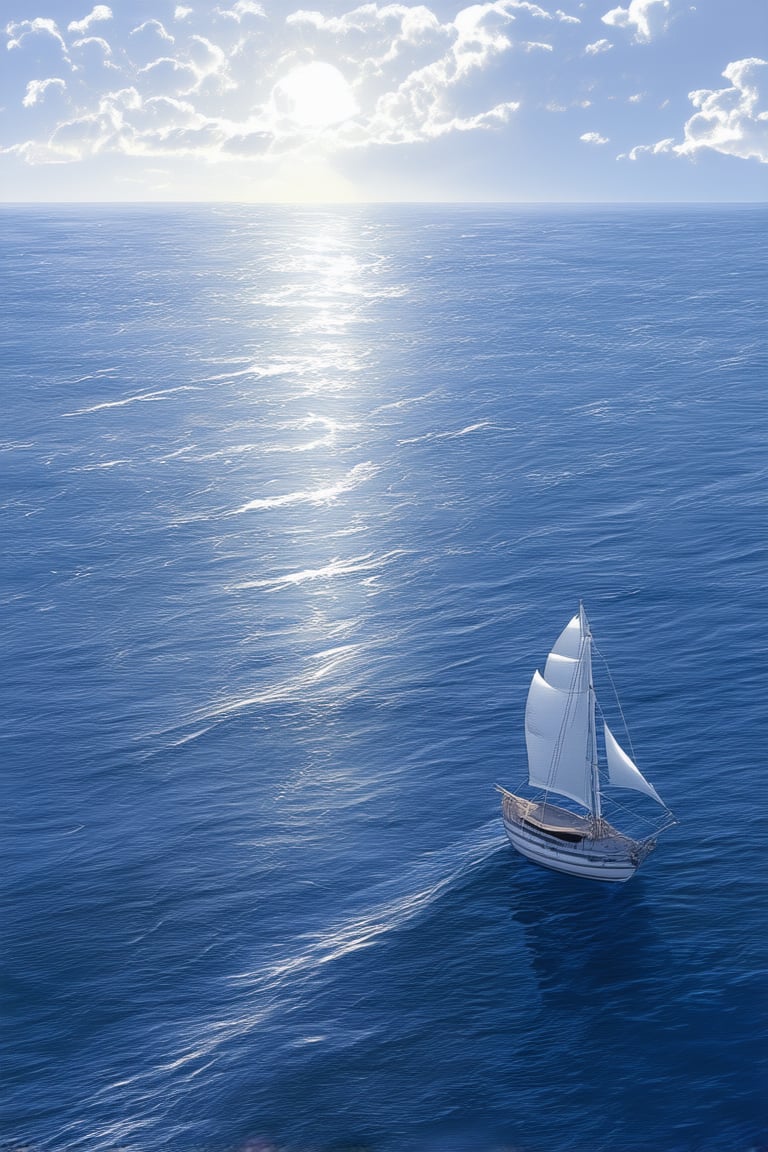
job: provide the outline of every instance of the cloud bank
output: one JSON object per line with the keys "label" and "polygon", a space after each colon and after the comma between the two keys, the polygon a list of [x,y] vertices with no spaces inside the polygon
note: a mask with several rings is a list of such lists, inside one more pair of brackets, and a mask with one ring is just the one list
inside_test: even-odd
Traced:
{"label": "cloud bank", "polygon": [[428,141],[455,134],[493,130],[506,122],[521,107],[518,97],[490,98],[485,79],[502,57],[552,51],[552,44],[531,31],[579,24],[577,17],[524,0],[492,0],[459,8],[452,19],[442,20],[426,5],[366,3],[338,16],[302,8],[276,20],[253,0],[203,10],[177,5],[172,31],[156,16],[135,22],[118,36],[113,9],[101,4],[63,29],[46,17],[8,23],[6,30],[8,50],[43,36],[56,43],[67,77],[30,78],[18,98],[23,108],[39,105],[55,83],[70,113],[49,126],[49,130],[5,147],[31,163],[65,163],[108,152],[134,156],[194,154],[210,163],[226,158],[278,155],[308,147],[329,153]]}

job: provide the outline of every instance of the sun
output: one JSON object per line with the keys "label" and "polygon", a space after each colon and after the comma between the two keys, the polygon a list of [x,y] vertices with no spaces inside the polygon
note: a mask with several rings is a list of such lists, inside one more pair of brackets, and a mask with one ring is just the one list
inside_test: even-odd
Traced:
{"label": "sun", "polygon": [[358,110],[350,85],[336,66],[324,62],[316,61],[294,68],[273,89],[273,100],[278,112],[300,127],[313,128],[324,128],[341,122],[353,116]]}

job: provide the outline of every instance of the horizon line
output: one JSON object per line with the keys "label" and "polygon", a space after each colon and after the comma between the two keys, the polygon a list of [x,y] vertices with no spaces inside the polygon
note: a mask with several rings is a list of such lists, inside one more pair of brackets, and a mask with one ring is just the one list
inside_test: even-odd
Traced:
{"label": "horizon line", "polygon": [[0,208],[88,206],[142,207],[151,206],[207,206],[325,208],[386,207],[552,207],[663,207],[768,206],[768,199],[718,200],[424,200],[338,200],[319,201],[283,200],[187,199],[157,199],[135,200],[102,199],[34,200],[0,200]]}

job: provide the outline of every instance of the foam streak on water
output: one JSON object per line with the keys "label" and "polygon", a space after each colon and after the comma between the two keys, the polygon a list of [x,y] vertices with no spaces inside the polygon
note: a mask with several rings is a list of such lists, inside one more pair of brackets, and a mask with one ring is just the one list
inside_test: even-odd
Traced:
{"label": "foam streak on water", "polygon": [[[7,781],[3,871],[7,1005],[0,1142],[37,1152],[324,1152],[353,1147],[372,1152],[746,1152],[765,1143],[763,838],[759,805],[766,738],[763,606],[765,506],[764,208],[632,209],[225,208],[4,210],[0,240],[7,277],[3,339],[3,700],[0,753]],[[527,683],[582,597],[619,691],[639,764],[681,820],[629,885],[613,888],[551,875],[516,857],[504,841],[493,784],[517,785],[526,772],[522,720]],[[601,699],[612,729],[622,731],[608,687]]]}

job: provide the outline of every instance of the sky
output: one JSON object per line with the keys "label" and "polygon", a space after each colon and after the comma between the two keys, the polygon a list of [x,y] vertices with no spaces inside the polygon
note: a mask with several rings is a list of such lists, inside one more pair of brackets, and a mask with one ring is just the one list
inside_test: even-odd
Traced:
{"label": "sky", "polygon": [[347,202],[727,202],[768,200],[768,0],[550,0],[510,0],[356,4],[347,0],[265,1],[123,0],[93,5],[75,0],[0,0],[0,199],[6,202],[128,201]]}

